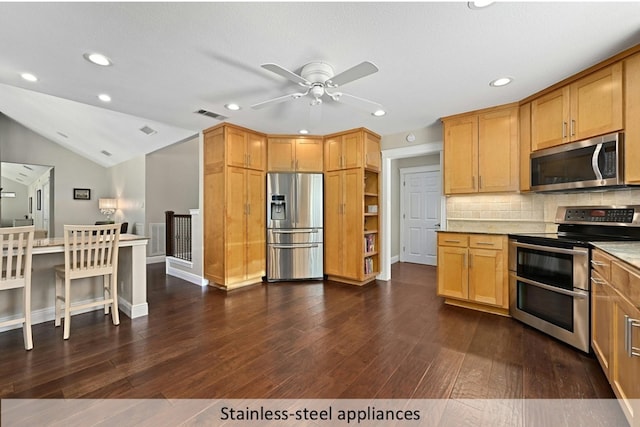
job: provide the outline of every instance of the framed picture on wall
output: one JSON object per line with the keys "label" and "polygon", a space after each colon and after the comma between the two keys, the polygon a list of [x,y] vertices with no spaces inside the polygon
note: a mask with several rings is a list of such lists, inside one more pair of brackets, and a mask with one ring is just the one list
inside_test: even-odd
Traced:
{"label": "framed picture on wall", "polygon": [[74,188],[73,191],[73,198],[77,200],[90,200],[90,193],[91,193],[90,189]]}
{"label": "framed picture on wall", "polygon": [[42,196],[41,189],[38,189],[36,192],[36,208],[39,212],[42,208]]}

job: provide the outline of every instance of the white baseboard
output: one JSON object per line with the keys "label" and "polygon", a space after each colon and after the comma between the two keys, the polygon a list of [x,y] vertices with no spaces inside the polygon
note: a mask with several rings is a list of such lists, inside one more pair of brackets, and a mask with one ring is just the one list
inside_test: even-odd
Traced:
{"label": "white baseboard", "polygon": [[397,256],[392,256],[390,259],[390,263],[393,264],[399,262],[399,255],[395,255]]}
{"label": "white baseboard", "polygon": [[119,309],[131,319],[139,317],[148,316],[148,303],[138,304],[134,306],[127,301],[120,297],[118,299]]}
{"label": "white baseboard", "polygon": [[166,265],[166,274],[179,278],[202,287],[207,286],[209,283],[208,279],[206,279],[196,274],[182,270],[174,268],[168,263]]}
{"label": "white baseboard", "polygon": [[161,256],[156,256],[146,257],[146,264],[150,264],[157,263],[165,262],[165,256],[163,255],[159,255]]}

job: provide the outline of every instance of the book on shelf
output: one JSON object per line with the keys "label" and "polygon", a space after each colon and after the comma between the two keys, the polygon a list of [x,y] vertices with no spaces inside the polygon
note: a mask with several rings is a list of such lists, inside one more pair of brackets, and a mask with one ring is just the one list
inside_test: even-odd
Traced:
{"label": "book on shelf", "polygon": [[368,253],[375,252],[375,235],[373,234],[368,234],[364,236],[365,252]]}
{"label": "book on shelf", "polygon": [[373,258],[371,257],[366,257],[364,260],[364,273],[367,274],[372,274],[374,271],[373,262]]}

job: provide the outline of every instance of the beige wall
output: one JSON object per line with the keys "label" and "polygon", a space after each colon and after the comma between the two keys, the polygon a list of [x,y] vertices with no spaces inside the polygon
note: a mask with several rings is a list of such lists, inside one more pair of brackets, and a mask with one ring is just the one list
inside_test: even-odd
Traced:
{"label": "beige wall", "polygon": [[13,225],[12,219],[21,219],[28,215],[28,187],[25,185],[2,177],[0,185],[2,188],[2,192],[16,192],[16,198],[2,198],[0,205],[0,219],[1,217],[0,226],[5,227],[9,227]]}
{"label": "beige wall", "polygon": [[127,161],[123,162],[109,169],[109,180],[111,187],[110,197],[114,197],[118,199],[118,208],[113,217],[116,222],[128,222],[128,233],[147,234],[135,229],[135,223],[145,223],[145,156],[140,156]]}
{"label": "beige wall", "polygon": [[[437,143],[442,142],[442,125],[440,121],[439,121],[418,129],[405,131],[398,133],[386,135],[382,137],[381,144],[381,149],[384,150],[395,148],[404,148],[408,146],[430,143]],[[415,136],[415,140],[412,142],[407,142],[406,137],[411,133]]]}

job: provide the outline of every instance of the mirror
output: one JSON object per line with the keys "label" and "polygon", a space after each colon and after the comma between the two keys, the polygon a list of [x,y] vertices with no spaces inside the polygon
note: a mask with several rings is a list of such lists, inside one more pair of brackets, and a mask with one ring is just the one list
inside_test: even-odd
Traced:
{"label": "mirror", "polygon": [[54,168],[50,166],[4,162],[0,162],[1,187],[0,210],[0,226],[5,227],[34,224],[42,236],[42,231],[46,231],[46,236],[52,237],[53,219],[53,174]]}

